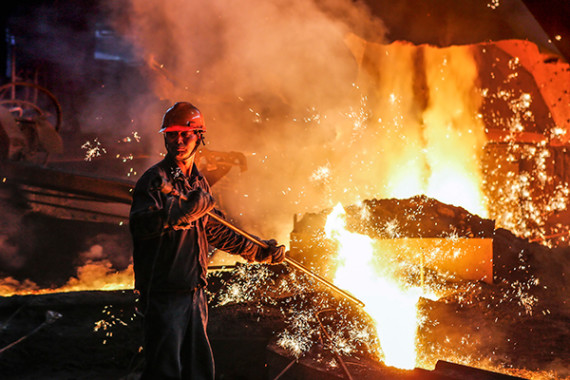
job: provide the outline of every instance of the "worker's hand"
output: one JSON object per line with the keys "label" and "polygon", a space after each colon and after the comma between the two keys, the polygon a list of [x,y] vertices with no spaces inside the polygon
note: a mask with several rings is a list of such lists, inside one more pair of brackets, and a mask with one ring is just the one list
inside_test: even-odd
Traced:
{"label": "worker's hand", "polygon": [[174,197],[168,202],[173,202],[172,205],[168,205],[170,210],[169,221],[169,225],[175,229],[183,229],[187,226],[190,226],[192,222],[198,219],[214,208],[215,204],[214,199],[210,193],[200,188],[189,192],[184,198]]}
{"label": "worker's hand", "polygon": [[266,248],[259,247],[259,250],[256,256],[256,261],[263,263],[278,264],[284,261],[285,257],[285,245],[277,245],[277,241],[273,239],[270,240],[262,240],[269,246]]}

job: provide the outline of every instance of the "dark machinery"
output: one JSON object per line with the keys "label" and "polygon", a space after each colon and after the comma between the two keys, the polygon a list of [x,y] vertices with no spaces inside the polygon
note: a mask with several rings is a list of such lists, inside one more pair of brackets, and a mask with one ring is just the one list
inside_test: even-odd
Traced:
{"label": "dark machinery", "polygon": [[44,164],[47,160],[48,154],[63,153],[63,142],[58,132],[61,125],[62,116],[61,107],[55,96],[48,90],[34,83],[22,82],[11,82],[0,87],[0,156],[1,160],[22,161],[38,164]]}

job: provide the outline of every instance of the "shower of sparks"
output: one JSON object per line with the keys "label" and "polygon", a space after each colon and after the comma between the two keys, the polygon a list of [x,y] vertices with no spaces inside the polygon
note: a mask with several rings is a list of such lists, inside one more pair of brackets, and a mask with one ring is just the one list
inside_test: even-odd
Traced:
{"label": "shower of sparks", "polygon": [[[553,160],[551,149],[548,144],[548,139],[558,139],[566,133],[559,126],[553,126],[543,141],[532,144],[518,142],[517,135],[525,130],[525,124],[535,124],[535,119],[531,109],[533,99],[530,93],[517,93],[513,90],[502,90],[493,95],[484,90],[480,93],[485,97],[499,99],[509,106],[513,116],[508,120],[495,120],[498,124],[505,125],[508,129],[509,134],[506,139],[505,150],[506,160],[498,165],[490,165],[484,169],[486,173],[485,184],[488,198],[492,200],[489,204],[489,216],[496,221],[497,226],[509,230],[518,236],[539,242],[551,248],[558,241],[564,241],[564,234],[570,231],[568,226],[546,226],[550,217],[567,208],[569,203],[569,184],[553,177],[549,172],[549,164]],[[520,68],[520,59],[514,58],[509,61],[509,68],[514,72]],[[550,240],[548,236],[562,237],[558,240]]]}
{"label": "shower of sparks", "polygon": [[250,113],[254,116],[253,117],[252,122],[257,124],[261,124],[264,120],[266,120],[260,112],[258,112],[251,108],[249,108]]}
{"label": "shower of sparks", "polygon": [[116,157],[116,158],[121,160],[124,163],[128,161],[130,161],[134,159],[134,155],[133,154],[121,155],[117,154]]}
{"label": "shower of sparks", "polygon": [[384,227],[383,225],[383,230],[386,235],[390,238],[396,238],[400,236],[399,225],[397,219],[393,219],[385,223]]}
{"label": "shower of sparks", "polygon": [[556,126],[552,128],[552,129],[550,137],[551,139],[555,139],[563,137],[566,135],[567,131],[566,129]]}
{"label": "shower of sparks", "polygon": [[492,0],[491,2],[487,3],[487,7],[488,7],[494,10],[498,8],[500,5],[500,0]]}
{"label": "shower of sparks", "polygon": [[93,158],[101,156],[103,154],[107,153],[105,148],[102,145],[100,141],[96,138],[92,142],[88,141],[84,143],[84,144],[80,147],[86,151],[86,152],[84,160],[87,161],[91,161]]}
{"label": "shower of sparks", "polygon": [[322,337],[322,318],[318,315],[324,311],[330,311],[335,316],[327,321],[326,334],[328,338],[323,342],[328,349],[334,352],[348,354],[361,353],[365,350],[380,350],[373,325],[368,317],[360,311],[356,311],[349,306],[342,303],[333,307],[334,301],[322,293],[307,293],[311,296],[301,293],[281,307],[286,320],[286,328],[278,334],[277,344],[288,351],[297,358],[308,352]]}
{"label": "shower of sparks", "polygon": [[[120,328],[128,327],[133,320],[138,316],[133,312],[128,312],[122,309],[117,309],[112,305],[105,305],[102,310],[103,318],[95,322],[94,323],[93,331],[99,334],[103,334],[103,339],[102,344],[107,344],[109,340],[113,338],[116,332],[121,332]],[[126,315],[130,313],[130,317]],[[125,322],[126,319],[129,322]]]}
{"label": "shower of sparks", "polygon": [[[510,171],[501,177],[504,182],[501,186],[491,184],[490,189],[498,195],[491,214],[495,219],[498,226],[509,230],[521,237],[533,239],[548,235],[546,225],[549,215],[567,208],[569,200],[569,192],[567,183],[554,184],[547,172],[547,159],[551,156],[546,144],[539,144],[535,146],[530,146],[511,142],[508,147],[513,161],[524,160],[530,163],[534,169],[534,172],[519,171]],[[499,169],[493,169],[499,175]]]}
{"label": "shower of sparks", "polygon": [[132,132],[131,136],[130,136],[125,137],[117,142],[122,143],[140,142],[141,138],[137,131],[133,131],[135,132]]}
{"label": "shower of sparks", "polygon": [[264,299],[270,302],[272,298],[264,296],[262,287],[270,287],[272,284],[271,273],[267,266],[259,265],[238,265],[232,273],[232,277],[228,280],[222,280],[223,290],[218,293],[216,306],[221,306],[232,303],[249,302],[260,299]]}
{"label": "shower of sparks", "polygon": [[318,125],[320,124],[322,119],[326,119],[326,117],[321,115],[315,107],[311,107],[306,110],[308,114],[308,115],[303,117],[304,122],[307,123],[314,123]]}
{"label": "shower of sparks", "polygon": [[319,310],[312,305],[301,310],[294,310],[295,318],[289,319],[287,322],[287,328],[281,332],[278,336],[277,344],[291,352],[296,357],[298,357],[309,350],[316,343],[317,339],[318,329],[315,317],[315,313]]}
{"label": "shower of sparks", "polygon": [[365,95],[361,95],[360,104],[360,108],[356,111],[352,110],[345,115],[348,119],[352,121],[352,129],[354,137],[359,137],[359,132],[361,132],[367,125],[368,120],[370,119],[371,113],[367,106],[367,98]]}
{"label": "shower of sparks", "polygon": [[310,181],[315,182],[326,182],[329,178],[330,180],[331,171],[330,166],[328,163],[327,165],[321,166],[316,169],[311,175],[310,177]]}
{"label": "shower of sparks", "polygon": [[[286,328],[277,333],[277,344],[288,351],[292,356],[299,357],[308,352],[318,342],[321,331],[316,315],[324,309],[336,310],[335,316],[341,316],[340,320],[335,319],[334,329],[328,332],[331,336],[330,349],[345,352],[362,352],[362,347],[378,347],[377,342],[370,319],[360,312],[354,311],[350,305],[339,304],[326,293],[314,293],[316,284],[303,275],[299,275],[294,270],[285,275],[277,275],[262,265],[238,265],[229,273],[211,273],[209,275],[220,279],[222,286],[216,294],[209,294],[213,301],[213,307],[219,307],[231,304],[254,302],[258,305],[270,305],[280,308],[281,312],[285,319]],[[263,311],[263,307],[258,307],[259,313]]]}
{"label": "shower of sparks", "polygon": [[301,335],[293,333],[292,334],[289,330],[285,330],[280,333],[277,343],[278,345],[292,353],[292,355],[298,358],[302,354],[308,351],[311,347],[313,343],[311,336],[303,334]]}

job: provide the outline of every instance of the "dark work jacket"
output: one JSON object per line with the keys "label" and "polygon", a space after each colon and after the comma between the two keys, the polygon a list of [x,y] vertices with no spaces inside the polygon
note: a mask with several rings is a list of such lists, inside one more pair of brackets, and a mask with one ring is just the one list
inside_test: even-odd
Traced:
{"label": "dark work jacket", "polygon": [[[208,202],[198,199],[187,215],[191,221],[183,225],[170,225],[172,216],[180,213],[182,200],[171,194],[166,194],[156,187],[157,182],[164,181],[172,186],[180,194],[186,194],[199,188],[211,194],[210,186],[194,164],[190,177],[184,176],[173,159],[168,154],[165,159],[148,169],[137,182],[134,191],[129,224],[134,246],[133,255],[135,278],[135,288],[142,293],[155,292],[186,292],[207,284],[206,280],[209,245],[233,254],[252,255],[257,248],[252,242],[205,214],[208,209]],[[214,209],[210,211],[222,215]]]}

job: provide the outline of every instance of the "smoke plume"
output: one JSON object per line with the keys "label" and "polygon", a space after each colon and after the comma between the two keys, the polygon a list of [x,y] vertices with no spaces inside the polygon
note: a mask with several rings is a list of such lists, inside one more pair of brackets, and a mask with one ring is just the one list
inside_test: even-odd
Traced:
{"label": "smoke plume", "polygon": [[[153,90],[164,103],[163,109],[177,101],[190,101],[203,111],[206,117],[208,149],[243,152],[248,158],[248,171],[237,175],[232,173],[215,189],[229,214],[243,219],[241,224],[254,227],[256,232],[286,239],[294,213],[330,205],[326,178],[316,179],[315,173],[336,165],[338,160],[352,159],[356,153],[349,146],[355,117],[360,112],[362,96],[356,85],[358,65],[345,40],[352,32],[372,41],[382,41],[385,30],[381,21],[372,17],[362,3],[340,0],[326,5],[310,1],[287,1],[267,2],[252,0],[244,2],[150,1],[132,0],[127,8],[115,9],[116,27],[129,37],[146,63]],[[156,134],[157,125],[148,123],[149,135]],[[162,142],[157,135],[154,150],[162,150]]]}

